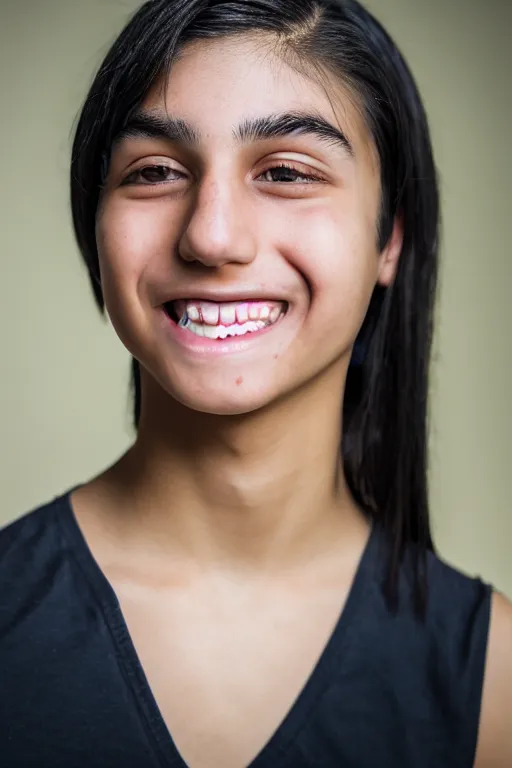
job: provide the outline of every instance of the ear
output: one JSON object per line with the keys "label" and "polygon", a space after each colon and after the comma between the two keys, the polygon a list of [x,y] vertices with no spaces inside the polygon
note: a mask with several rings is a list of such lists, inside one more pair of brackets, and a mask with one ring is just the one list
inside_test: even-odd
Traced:
{"label": "ear", "polygon": [[388,287],[393,281],[396,274],[403,245],[404,233],[403,216],[400,212],[395,218],[391,236],[387,244],[379,257],[378,282],[382,287]]}

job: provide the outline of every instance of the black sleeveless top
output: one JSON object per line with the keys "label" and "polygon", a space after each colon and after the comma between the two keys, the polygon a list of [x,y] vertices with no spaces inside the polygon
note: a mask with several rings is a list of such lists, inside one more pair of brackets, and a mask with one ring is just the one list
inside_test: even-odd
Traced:
{"label": "black sleeveless top", "polygon": [[[0,765],[7,768],[187,768],[161,716],[127,630],[115,593],[96,563],[80,531],[67,494],[0,530]],[[315,668],[292,707],[249,768],[469,768],[474,764],[490,611],[491,587],[458,573],[431,554],[428,561],[429,601],[425,622],[414,618],[407,575],[403,569],[400,582],[401,602],[397,613],[389,612],[381,588],[387,553],[383,532],[375,525],[363,553],[345,608]]]}

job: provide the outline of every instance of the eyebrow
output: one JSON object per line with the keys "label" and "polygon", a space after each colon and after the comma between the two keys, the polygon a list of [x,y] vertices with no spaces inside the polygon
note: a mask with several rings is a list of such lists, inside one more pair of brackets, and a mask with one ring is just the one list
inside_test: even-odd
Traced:
{"label": "eyebrow", "polygon": [[[333,145],[354,157],[353,146],[341,129],[335,127],[320,115],[314,113],[295,111],[242,120],[241,124],[233,129],[233,137],[237,143],[242,144],[295,135],[308,135],[328,145]],[[115,145],[126,139],[162,139],[179,143],[195,149],[200,143],[201,135],[194,126],[184,120],[154,112],[139,110],[130,117],[115,138],[113,144]]]}

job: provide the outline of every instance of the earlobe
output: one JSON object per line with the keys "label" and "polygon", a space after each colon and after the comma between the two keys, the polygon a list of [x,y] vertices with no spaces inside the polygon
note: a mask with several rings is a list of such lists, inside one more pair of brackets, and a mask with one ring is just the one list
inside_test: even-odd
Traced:
{"label": "earlobe", "polygon": [[403,245],[404,234],[403,217],[401,213],[395,217],[392,234],[387,244],[379,257],[379,266],[378,283],[384,287],[388,287],[394,280],[398,267]]}

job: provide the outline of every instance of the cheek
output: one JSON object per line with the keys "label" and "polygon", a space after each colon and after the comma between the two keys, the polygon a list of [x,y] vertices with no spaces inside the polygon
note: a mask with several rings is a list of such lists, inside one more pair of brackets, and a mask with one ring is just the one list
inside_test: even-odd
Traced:
{"label": "cheek", "polygon": [[170,258],[172,234],[169,228],[169,223],[173,218],[164,215],[163,207],[159,209],[154,205],[141,205],[139,201],[130,205],[130,201],[106,201],[97,217],[96,232],[101,278],[107,309],[119,302],[123,303],[138,294],[142,278],[149,264],[157,258]]}
{"label": "cheek", "polygon": [[126,203],[121,204],[113,202],[105,204],[98,216],[96,227],[96,234],[102,272],[107,276],[111,274],[117,277],[131,276],[135,273],[142,271],[162,236],[161,226],[155,219],[154,211],[149,206],[133,205]]}
{"label": "cheek", "polygon": [[104,203],[97,216],[96,233],[102,289],[107,313],[118,336],[128,350],[137,357],[146,331],[147,318],[140,294],[140,288],[143,284],[142,277],[157,246],[157,228],[150,225],[148,215],[139,207],[130,209],[126,202],[122,205],[114,201]]}
{"label": "cheek", "polygon": [[378,258],[374,228],[368,225],[366,218],[359,212],[340,206],[331,210],[312,208],[302,212],[291,229],[295,234],[293,243],[287,241],[289,256],[295,266],[304,276],[311,290],[311,313],[324,319],[354,327],[361,324],[378,277]]}

